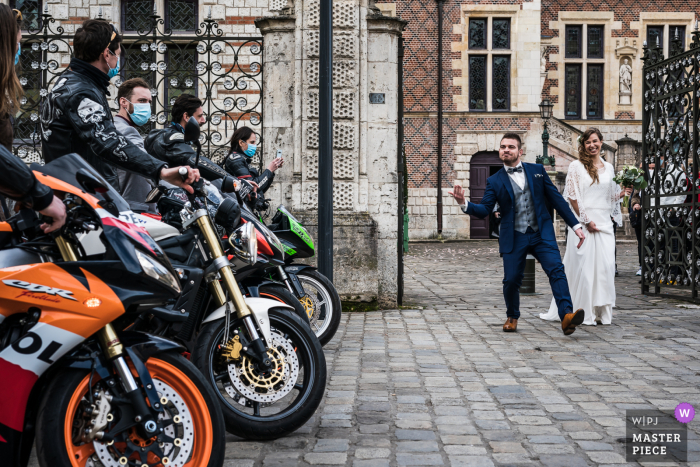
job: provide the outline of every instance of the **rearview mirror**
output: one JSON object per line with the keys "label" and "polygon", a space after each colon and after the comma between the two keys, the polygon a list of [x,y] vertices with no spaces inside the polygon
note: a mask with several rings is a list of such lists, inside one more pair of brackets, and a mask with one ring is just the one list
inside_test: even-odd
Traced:
{"label": "rearview mirror", "polygon": [[200,127],[196,119],[192,116],[187,122],[184,129],[185,133],[184,141],[187,143],[198,141],[200,136]]}

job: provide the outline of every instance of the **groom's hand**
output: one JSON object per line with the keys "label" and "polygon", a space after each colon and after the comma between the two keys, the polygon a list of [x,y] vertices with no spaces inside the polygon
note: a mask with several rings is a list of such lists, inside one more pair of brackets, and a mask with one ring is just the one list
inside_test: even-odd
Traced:
{"label": "groom's hand", "polygon": [[464,197],[465,192],[463,188],[459,184],[455,184],[454,186],[454,190],[451,192],[447,192],[452,196],[453,196],[456,201],[459,205],[463,205],[466,203],[465,196]]}
{"label": "groom's hand", "polygon": [[580,228],[576,230],[575,233],[580,240],[577,246],[577,250],[578,248],[579,250],[583,243],[585,238],[582,228]]}

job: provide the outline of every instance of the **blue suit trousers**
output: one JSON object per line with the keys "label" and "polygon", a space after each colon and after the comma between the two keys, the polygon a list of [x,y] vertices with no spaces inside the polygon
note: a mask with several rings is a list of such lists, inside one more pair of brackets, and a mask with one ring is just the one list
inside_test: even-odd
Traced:
{"label": "blue suit trousers", "polygon": [[507,316],[516,319],[520,317],[520,294],[519,289],[522,283],[527,253],[531,254],[538,260],[549,279],[550,284],[558,309],[560,318],[563,318],[565,314],[573,311],[573,307],[567,280],[559,249],[556,242],[542,240],[540,234],[529,228],[526,233],[514,232],[514,244],[511,252],[503,254],[504,271],[503,290],[507,311]]}

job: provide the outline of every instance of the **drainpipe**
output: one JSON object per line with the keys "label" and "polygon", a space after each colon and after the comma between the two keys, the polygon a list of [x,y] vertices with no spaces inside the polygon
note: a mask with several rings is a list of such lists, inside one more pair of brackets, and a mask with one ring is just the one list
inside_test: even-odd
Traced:
{"label": "drainpipe", "polygon": [[438,82],[437,91],[438,106],[437,115],[438,122],[437,123],[437,232],[440,237],[443,229],[443,214],[442,191],[442,143],[443,137],[442,133],[443,121],[443,115],[442,88],[443,82],[442,67],[443,23],[443,4],[445,0],[436,0],[438,13],[438,55],[437,59],[438,63],[437,78]]}

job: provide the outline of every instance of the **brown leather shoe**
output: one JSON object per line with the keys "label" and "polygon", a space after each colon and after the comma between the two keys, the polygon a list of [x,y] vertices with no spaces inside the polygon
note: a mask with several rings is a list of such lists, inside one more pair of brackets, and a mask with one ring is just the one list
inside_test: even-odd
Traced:
{"label": "brown leather shoe", "polygon": [[517,319],[511,318],[509,316],[503,326],[503,331],[506,332],[516,332],[517,328]]}
{"label": "brown leather shoe", "polygon": [[567,313],[562,320],[561,324],[564,335],[570,335],[575,332],[575,327],[583,323],[585,315],[584,309],[579,309],[575,312]]}

